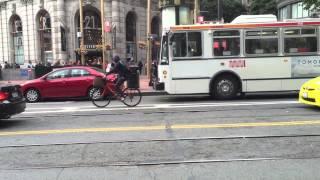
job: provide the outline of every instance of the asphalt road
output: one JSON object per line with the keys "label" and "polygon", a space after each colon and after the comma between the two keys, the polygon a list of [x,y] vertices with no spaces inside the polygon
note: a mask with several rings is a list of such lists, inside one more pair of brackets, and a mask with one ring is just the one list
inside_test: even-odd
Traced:
{"label": "asphalt road", "polygon": [[68,101],[44,102],[33,104],[28,104],[26,112],[10,119],[0,121],[0,179],[11,180],[19,179],[26,180],[62,179],[66,180],[73,179],[77,180],[100,179],[116,180],[133,179],[197,180],[228,179],[273,179],[301,179],[308,180],[319,179],[320,149],[320,109],[304,105],[298,103],[295,95],[286,95],[280,94],[276,96],[266,95],[253,95],[233,101],[214,101],[204,96],[155,96],[143,97],[143,101],[138,107],[128,108],[115,100],[106,108],[100,109],[95,107],[88,101]]}

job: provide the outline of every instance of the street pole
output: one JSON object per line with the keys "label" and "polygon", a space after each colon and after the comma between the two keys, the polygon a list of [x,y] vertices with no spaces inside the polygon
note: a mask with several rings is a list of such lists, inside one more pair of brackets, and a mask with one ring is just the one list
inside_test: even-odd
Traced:
{"label": "street pole", "polygon": [[83,0],[79,0],[80,6],[80,27],[81,37],[80,42],[81,40],[80,44],[80,48],[81,60],[81,64],[84,65],[85,63],[85,59],[84,52],[85,48],[84,43],[84,37],[83,22]]}
{"label": "street pole", "polygon": [[147,3],[147,76],[150,80],[149,85],[152,79],[151,72],[151,51],[152,47],[150,35],[151,35],[151,0],[148,0]]}
{"label": "street pole", "polygon": [[218,1],[217,4],[217,9],[218,7],[217,11],[218,15],[217,13],[218,19],[219,22],[220,20],[220,0],[216,0]]}
{"label": "street pole", "polygon": [[106,69],[106,64],[105,49],[106,51],[105,42],[105,36],[104,21],[104,0],[101,0],[100,4],[101,6],[101,25],[102,33],[101,37],[102,35],[101,39],[102,37],[101,41],[102,39],[101,45],[102,43],[102,60],[103,62],[102,67],[104,72]]}
{"label": "street pole", "polygon": [[220,23],[223,16],[223,5],[222,7],[223,1],[218,0],[218,8],[217,6],[218,10],[218,20]]}

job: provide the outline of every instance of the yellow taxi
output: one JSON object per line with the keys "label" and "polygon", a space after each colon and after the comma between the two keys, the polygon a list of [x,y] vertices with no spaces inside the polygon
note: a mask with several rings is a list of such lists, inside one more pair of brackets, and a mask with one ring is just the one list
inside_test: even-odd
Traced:
{"label": "yellow taxi", "polygon": [[320,77],[319,77],[312,79],[303,84],[300,90],[299,95],[299,102],[306,104],[318,106],[320,107]]}

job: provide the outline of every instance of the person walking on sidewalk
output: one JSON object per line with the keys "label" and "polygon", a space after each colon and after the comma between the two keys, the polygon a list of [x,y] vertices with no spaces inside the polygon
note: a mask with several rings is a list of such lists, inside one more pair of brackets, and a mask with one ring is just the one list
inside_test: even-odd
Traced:
{"label": "person walking on sidewalk", "polygon": [[113,73],[118,74],[118,76],[115,87],[117,95],[121,97],[122,96],[121,92],[121,88],[120,88],[123,84],[128,78],[130,76],[130,72],[128,68],[123,64],[120,61],[120,60],[119,56],[114,56],[112,60],[113,60],[114,66],[106,75],[112,74]]}
{"label": "person walking on sidewalk", "polygon": [[143,65],[142,61],[139,61],[138,64],[139,72],[141,76],[142,73]]}

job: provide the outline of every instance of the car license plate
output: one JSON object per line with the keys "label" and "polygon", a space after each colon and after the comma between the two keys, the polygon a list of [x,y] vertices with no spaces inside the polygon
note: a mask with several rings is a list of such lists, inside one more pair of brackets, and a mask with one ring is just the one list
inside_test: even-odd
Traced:
{"label": "car license plate", "polygon": [[17,98],[19,96],[17,92],[13,92],[12,95],[13,98]]}
{"label": "car license plate", "polygon": [[304,97],[302,98],[308,98],[308,93],[307,92],[303,92],[302,96]]}

